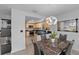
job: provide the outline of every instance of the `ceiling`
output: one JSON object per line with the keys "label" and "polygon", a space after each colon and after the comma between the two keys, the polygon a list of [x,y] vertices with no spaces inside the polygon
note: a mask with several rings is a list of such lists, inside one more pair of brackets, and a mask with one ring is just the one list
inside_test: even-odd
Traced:
{"label": "ceiling", "polygon": [[[7,13],[5,14],[10,14],[10,8],[14,8],[27,12],[32,12],[40,15],[41,16],[55,16],[63,14],[71,11],[79,9],[79,5],[77,4],[2,4],[4,5],[0,5],[0,12]],[[1,6],[2,6],[2,7],[1,8]],[[4,7],[3,8],[3,6],[4,6]]]}
{"label": "ceiling", "polygon": [[11,11],[10,8],[7,7],[1,4],[0,5],[0,15],[11,15]]}

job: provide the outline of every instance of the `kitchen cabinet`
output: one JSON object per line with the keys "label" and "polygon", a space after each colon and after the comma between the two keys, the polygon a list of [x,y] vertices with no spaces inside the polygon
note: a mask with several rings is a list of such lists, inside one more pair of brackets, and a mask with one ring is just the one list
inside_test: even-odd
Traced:
{"label": "kitchen cabinet", "polygon": [[1,23],[0,28],[0,54],[4,54],[10,52],[11,52],[11,20],[9,19],[0,19],[0,25]]}

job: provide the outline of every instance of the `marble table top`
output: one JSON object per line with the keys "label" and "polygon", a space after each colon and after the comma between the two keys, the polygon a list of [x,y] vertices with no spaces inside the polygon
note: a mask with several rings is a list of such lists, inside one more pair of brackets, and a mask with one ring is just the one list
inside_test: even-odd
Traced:
{"label": "marble table top", "polygon": [[61,45],[56,43],[57,42],[50,42],[50,40],[45,40],[47,41],[38,41],[37,44],[39,48],[43,51],[45,55],[59,55],[62,51],[63,50],[68,47],[69,43],[70,42],[66,42],[63,44],[62,42]]}

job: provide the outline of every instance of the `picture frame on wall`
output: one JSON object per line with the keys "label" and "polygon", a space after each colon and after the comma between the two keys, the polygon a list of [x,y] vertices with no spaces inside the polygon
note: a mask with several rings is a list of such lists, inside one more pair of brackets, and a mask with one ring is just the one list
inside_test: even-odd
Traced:
{"label": "picture frame on wall", "polygon": [[57,23],[57,30],[60,31],[73,32],[78,32],[78,18],[74,19],[70,19],[70,20],[58,21]]}

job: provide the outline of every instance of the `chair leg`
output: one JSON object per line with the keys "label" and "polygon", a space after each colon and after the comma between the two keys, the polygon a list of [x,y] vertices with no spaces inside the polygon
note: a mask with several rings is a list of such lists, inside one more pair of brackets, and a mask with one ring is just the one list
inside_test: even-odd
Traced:
{"label": "chair leg", "polygon": [[67,55],[65,54],[67,53],[63,52],[59,55]]}
{"label": "chair leg", "polygon": [[43,51],[41,51],[41,55],[44,55]]}

